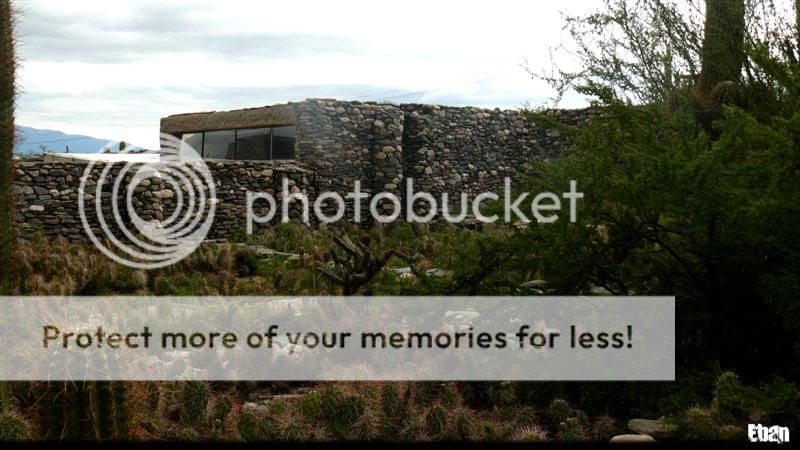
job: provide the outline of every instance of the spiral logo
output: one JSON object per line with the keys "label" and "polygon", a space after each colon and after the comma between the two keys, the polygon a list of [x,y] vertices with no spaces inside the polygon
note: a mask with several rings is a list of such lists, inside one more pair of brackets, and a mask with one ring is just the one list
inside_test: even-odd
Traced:
{"label": "spiral logo", "polygon": [[129,150],[92,159],[84,171],[79,190],[79,212],[84,229],[95,246],[110,258],[121,264],[140,269],[154,269],[172,265],[191,254],[204,240],[213,222],[217,201],[213,176],[200,155],[189,145],[174,136],[161,133],[161,151],[139,153]]}

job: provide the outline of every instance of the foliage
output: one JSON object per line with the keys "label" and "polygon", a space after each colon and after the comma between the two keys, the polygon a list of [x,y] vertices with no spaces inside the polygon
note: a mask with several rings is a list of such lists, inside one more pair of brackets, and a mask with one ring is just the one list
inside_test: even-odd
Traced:
{"label": "foliage", "polygon": [[683,434],[687,439],[702,440],[716,440],[719,436],[719,429],[713,418],[712,412],[710,410],[698,407],[692,407],[687,410],[685,420],[682,425]]}
{"label": "foliage", "polygon": [[591,438],[598,442],[606,442],[619,433],[619,428],[613,418],[607,415],[603,415],[596,418],[592,424],[591,429]]}

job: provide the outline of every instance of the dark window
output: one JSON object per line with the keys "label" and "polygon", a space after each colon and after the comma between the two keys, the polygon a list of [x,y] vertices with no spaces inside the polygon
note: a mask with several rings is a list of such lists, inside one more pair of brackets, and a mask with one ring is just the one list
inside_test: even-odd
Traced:
{"label": "dark window", "polygon": [[236,151],[236,160],[268,160],[269,158],[270,128],[263,129],[243,129],[237,130]]}
{"label": "dark window", "polygon": [[204,146],[203,151],[203,158],[210,159],[235,159],[235,130],[222,130],[220,131],[215,131],[205,132]]}
{"label": "dark window", "polygon": [[192,148],[196,152],[197,156],[202,155],[203,141],[203,133],[186,133],[182,135],[182,141]]}
{"label": "dark window", "polygon": [[283,160],[290,159],[294,159],[294,151],[296,131],[294,126],[286,126],[284,127],[277,127],[272,129],[272,148],[271,159]]}
{"label": "dark window", "polygon": [[186,133],[182,135],[182,140],[192,147],[205,159],[250,160],[290,160],[295,158],[294,150],[296,137],[296,126],[283,126],[284,127],[210,131],[194,133]]}

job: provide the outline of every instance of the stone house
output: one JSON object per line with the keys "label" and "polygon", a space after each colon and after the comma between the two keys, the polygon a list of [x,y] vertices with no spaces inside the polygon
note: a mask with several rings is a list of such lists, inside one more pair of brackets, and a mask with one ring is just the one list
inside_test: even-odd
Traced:
{"label": "stone house", "polygon": [[[233,238],[244,229],[247,191],[280,193],[282,178],[288,178],[292,191],[305,193],[312,203],[318,194],[327,191],[350,192],[358,179],[364,193],[392,192],[402,199],[406,178],[413,178],[415,192],[427,191],[437,197],[443,193],[472,195],[486,191],[501,192],[505,176],[517,180],[526,174],[527,163],[534,159],[547,160],[559,156],[567,141],[554,129],[537,125],[519,111],[417,104],[393,104],[315,99],[286,104],[229,111],[182,114],[161,118],[161,131],[183,139],[202,155],[213,175],[218,203],[210,238]],[[90,159],[71,158],[17,163],[14,184],[18,229],[22,238],[37,233],[77,240],[86,238],[78,210],[80,183]],[[137,214],[145,220],[159,221],[171,215],[175,196],[161,180],[153,179],[146,188],[138,187],[132,198]],[[545,113],[566,124],[579,125],[593,117],[593,109],[551,110]],[[110,161],[95,166],[89,176],[92,180],[105,164],[121,164]],[[99,223],[96,216],[87,219],[93,229]]]}

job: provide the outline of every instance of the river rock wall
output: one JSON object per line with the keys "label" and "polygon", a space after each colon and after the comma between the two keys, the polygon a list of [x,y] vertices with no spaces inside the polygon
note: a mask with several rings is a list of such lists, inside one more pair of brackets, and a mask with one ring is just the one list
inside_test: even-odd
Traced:
{"label": "river rock wall", "polygon": [[[479,193],[489,191],[502,194],[504,177],[518,181],[528,174],[528,162],[535,159],[546,161],[560,156],[569,141],[557,128],[532,120],[520,111],[416,104],[391,104],[368,102],[352,102],[324,99],[311,99],[280,106],[281,120],[293,120],[296,127],[295,161],[208,161],[217,189],[216,214],[209,238],[234,239],[246,231],[247,192],[268,193],[280,201],[283,177],[289,179],[289,192],[305,194],[309,201],[310,218],[314,223],[313,204],[319,194],[326,192],[351,193],[358,180],[364,193],[388,192],[404,198],[406,178],[413,178],[415,192],[426,191],[438,199],[443,192],[454,195],[465,192],[471,199]],[[80,179],[88,174],[91,190],[105,165],[99,163],[86,174],[86,162],[17,162],[14,190],[19,234],[24,238],[39,233],[76,240],[87,238],[78,209]],[[179,195],[174,186],[155,176],[131,193],[133,208],[142,219],[148,221],[165,221],[172,215]],[[131,226],[124,203],[118,203],[119,218],[115,218],[111,200],[103,202],[100,216],[88,211],[87,223],[97,231],[104,220],[115,233],[120,225]],[[593,109],[543,111],[544,115],[566,125],[581,126],[597,114]],[[215,125],[231,127],[240,113],[203,113],[204,121],[231,119]],[[247,110],[249,120],[258,125],[259,114],[269,115],[270,107]],[[289,216],[300,217],[303,204],[293,200]],[[262,217],[268,208],[265,201],[255,202],[255,213]],[[353,200],[345,198],[345,219],[352,219]],[[369,198],[361,202],[362,218],[368,216]],[[110,173],[115,176],[127,165],[116,162]],[[380,206],[385,215],[393,208],[385,200]],[[329,214],[335,205],[325,201],[322,209]],[[117,202],[124,201],[127,191],[117,192]],[[108,186],[102,196],[115,197]],[[135,167],[125,175],[127,181],[136,171]],[[93,204],[93,193],[86,192],[87,198]],[[255,228],[270,226],[256,223]],[[280,219],[279,213],[272,223]]]}

